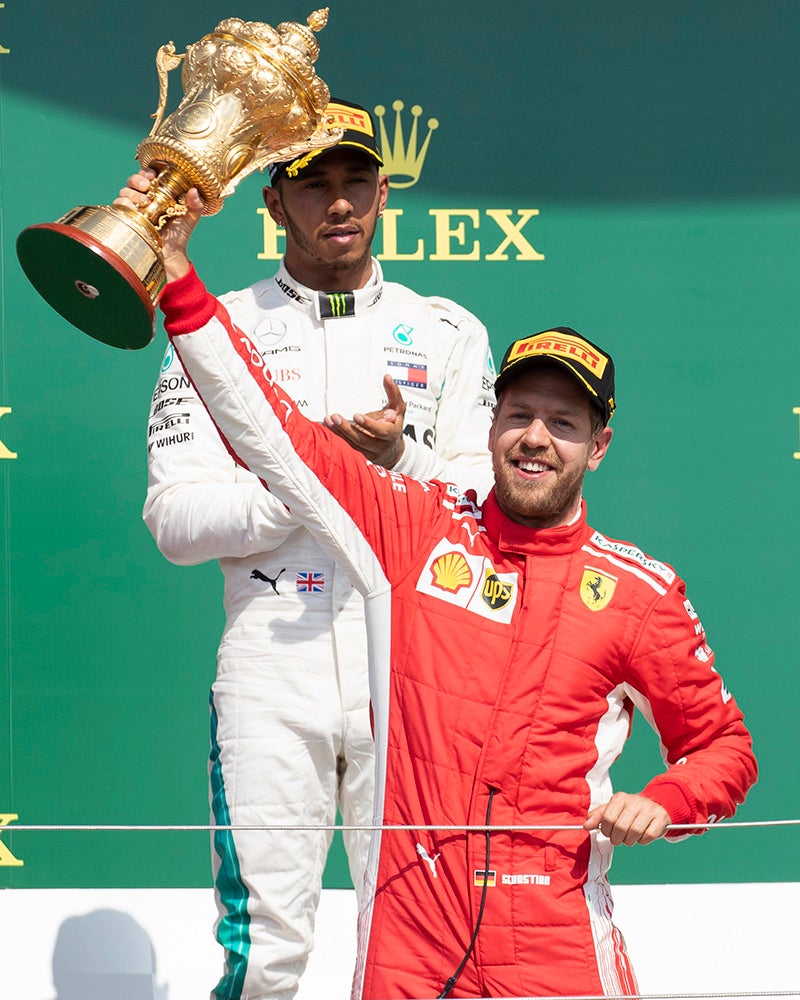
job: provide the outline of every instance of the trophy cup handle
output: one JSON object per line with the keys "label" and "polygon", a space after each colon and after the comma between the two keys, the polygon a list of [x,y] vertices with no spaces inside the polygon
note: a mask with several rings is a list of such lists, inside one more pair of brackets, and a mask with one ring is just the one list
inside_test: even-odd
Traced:
{"label": "trophy cup handle", "polygon": [[278,150],[264,148],[263,152],[258,153],[247,166],[241,169],[237,175],[229,180],[227,184],[222,190],[219,197],[223,199],[229,196],[243,179],[256,170],[263,170],[269,163],[289,160],[300,154],[306,153],[331,146],[338,142],[344,134],[344,129],[331,129],[323,122],[317,126],[313,133],[303,141],[282,148]]}
{"label": "trophy cup handle", "polygon": [[156,65],[159,83],[159,101],[157,109],[151,116],[155,122],[148,137],[152,136],[160,127],[166,108],[168,97],[168,73],[179,66],[185,57],[185,53],[177,55],[175,49],[174,42],[170,41],[158,49],[156,56]]}

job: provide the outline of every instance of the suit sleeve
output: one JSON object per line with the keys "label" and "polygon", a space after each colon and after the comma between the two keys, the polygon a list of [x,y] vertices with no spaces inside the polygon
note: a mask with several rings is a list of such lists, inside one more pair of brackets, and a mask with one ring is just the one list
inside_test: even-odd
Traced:
{"label": "suit sleeve", "polygon": [[161,301],[166,330],[189,377],[226,446],[236,463],[250,471],[290,509],[293,517],[313,534],[320,545],[347,571],[356,587],[365,597],[389,590],[391,581],[404,573],[415,556],[423,534],[430,533],[435,516],[447,516],[448,490],[444,486],[419,482],[374,465],[327,429],[307,419],[271,377],[256,346],[233,323],[223,305],[207,292],[195,274],[166,287]]}
{"label": "suit sleeve", "polygon": [[745,725],[743,715],[714,666],[714,655],[681,580],[677,579],[664,596],[657,601],[639,633],[633,653],[629,685],[631,697],[659,735],[667,771],[654,777],[641,793],[664,806],[675,824],[710,823],[732,816],[757,778],[757,769],[751,737]]}
{"label": "suit sleeve", "polygon": [[431,299],[431,308],[435,323],[444,330],[457,331],[453,346],[447,359],[442,394],[437,406],[435,451],[407,436],[403,455],[394,468],[396,472],[426,480],[436,479],[457,484],[462,490],[474,488],[481,503],[493,485],[493,476],[488,447],[488,436],[492,418],[494,369],[487,331],[474,315],[446,299]]}
{"label": "suit sleeve", "polygon": [[154,391],[148,426],[148,487],[143,517],[162,554],[177,565],[190,565],[226,557],[242,557],[276,548],[298,526],[284,505],[265,490],[262,483],[238,466],[227,450],[173,349],[169,347]]}

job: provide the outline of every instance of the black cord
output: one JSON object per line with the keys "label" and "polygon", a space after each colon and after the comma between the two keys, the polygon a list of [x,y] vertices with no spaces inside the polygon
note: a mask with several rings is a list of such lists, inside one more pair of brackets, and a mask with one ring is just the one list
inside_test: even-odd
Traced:
{"label": "black cord", "polygon": [[479,908],[474,930],[467,949],[460,963],[454,973],[448,978],[442,991],[438,996],[436,1000],[443,1000],[450,994],[466,964],[473,950],[481,924],[484,910],[488,886],[490,857],[490,837],[489,824],[493,799],[498,789],[490,788],[486,816],[485,826],[486,850],[483,886]]}

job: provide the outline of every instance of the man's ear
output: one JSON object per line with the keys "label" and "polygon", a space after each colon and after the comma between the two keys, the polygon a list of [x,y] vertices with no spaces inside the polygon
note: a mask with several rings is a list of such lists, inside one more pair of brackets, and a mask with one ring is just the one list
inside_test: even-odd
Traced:
{"label": "man's ear", "polygon": [[494,446],[495,432],[495,424],[496,406],[492,412],[492,420],[489,431],[488,440],[488,447],[489,451],[492,451]]}
{"label": "man's ear", "polygon": [[386,206],[389,194],[389,176],[384,174],[379,174],[378,180],[379,188],[379,195],[378,212],[379,216],[382,215]]}
{"label": "man's ear", "polygon": [[275,187],[269,186],[264,186],[262,190],[262,194],[264,202],[271,217],[277,224],[282,226],[284,223],[284,215],[279,191]]}
{"label": "man's ear", "polygon": [[610,444],[613,434],[612,427],[606,426],[598,433],[594,441],[587,465],[587,468],[591,471],[595,471],[603,460]]}

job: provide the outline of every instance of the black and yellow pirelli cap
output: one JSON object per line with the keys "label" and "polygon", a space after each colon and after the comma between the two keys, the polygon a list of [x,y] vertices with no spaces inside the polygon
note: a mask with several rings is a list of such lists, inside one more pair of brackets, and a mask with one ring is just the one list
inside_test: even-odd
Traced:
{"label": "black and yellow pirelli cap", "polygon": [[535,363],[545,360],[552,360],[562,365],[576,378],[591,400],[600,410],[607,425],[615,410],[615,390],[614,365],[611,356],[570,327],[556,327],[515,341],[508,348],[503,357],[495,383],[495,392],[498,396],[517,374]]}
{"label": "black and yellow pirelli cap", "polygon": [[378,166],[382,166],[383,162],[378,148],[374,120],[366,109],[356,104],[332,98],[325,110],[325,114],[330,117],[332,127],[345,130],[343,136],[335,145],[305,153],[293,160],[270,164],[268,170],[271,182],[281,175],[294,179],[313,162],[330,151],[343,147],[351,148],[361,151],[376,162]]}

